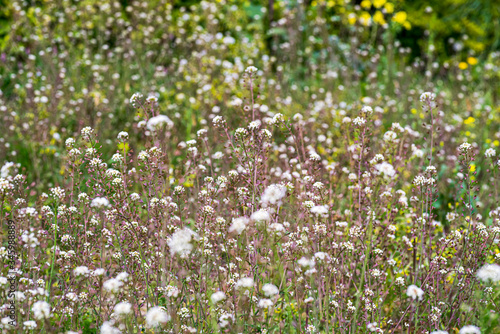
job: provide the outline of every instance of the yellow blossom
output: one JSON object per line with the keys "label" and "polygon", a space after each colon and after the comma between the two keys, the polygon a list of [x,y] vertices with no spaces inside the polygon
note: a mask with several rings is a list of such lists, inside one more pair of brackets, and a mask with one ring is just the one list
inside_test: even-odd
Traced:
{"label": "yellow blossom", "polygon": [[371,2],[368,0],[363,0],[360,5],[361,5],[362,8],[370,8],[371,6]]}
{"label": "yellow blossom", "polygon": [[360,23],[366,26],[370,25],[370,21],[371,17],[369,13],[365,11],[363,12],[362,12],[359,18]]}
{"label": "yellow blossom", "polygon": [[458,69],[464,70],[468,68],[468,64],[465,62],[460,62],[458,66],[460,68]]}
{"label": "yellow blossom", "polygon": [[398,23],[402,25],[404,24],[407,19],[407,13],[403,11],[400,11],[395,14],[392,19],[393,21]]}
{"label": "yellow blossom", "polygon": [[476,65],[478,62],[477,58],[473,57],[469,57],[468,56],[467,61],[470,65]]}
{"label": "yellow blossom", "polygon": [[348,16],[348,22],[350,25],[354,25],[356,21],[356,19],[357,19],[355,14],[354,13],[350,13]]}
{"label": "yellow blossom", "polygon": [[385,11],[389,14],[390,14],[394,12],[394,5],[391,3],[387,3],[384,5]]}
{"label": "yellow blossom", "polygon": [[373,0],[373,6],[377,8],[380,8],[385,5],[387,1],[385,0]]}
{"label": "yellow blossom", "polygon": [[376,11],[373,17],[373,21],[378,24],[382,25],[386,24],[386,22],[383,15],[380,11]]}

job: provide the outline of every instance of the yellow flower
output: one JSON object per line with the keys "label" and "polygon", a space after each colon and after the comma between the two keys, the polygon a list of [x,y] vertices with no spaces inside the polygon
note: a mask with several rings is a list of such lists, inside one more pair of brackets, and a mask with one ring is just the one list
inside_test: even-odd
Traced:
{"label": "yellow flower", "polygon": [[350,25],[354,25],[356,21],[356,19],[357,19],[355,14],[354,13],[350,13],[348,16],[348,22]]}
{"label": "yellow flower", "polygon": [[412,29],[411,28],[411,25],[409,21],[405,21],[403,24],[404,28],[408,30]]}
{"label": "yellow flower", "polygon": [[390,14],[394,12],[394,5],[391,3],[386,3],[384,6],[385,9],[388,14]]}
{"label": "yellow flower", "polygon": [[373,17],[373,21],[378,24],[382,25],[386,24],[386,22],[384,18],[384,16],[380,11],[376,11]]}
{"label": "yellow flower", "polygon": [[475,57],[469,57],[468,56],[467,61],[470,65],[475,65],[479,62],[478,61]]}
{"label": "yellow flower", "polygon": [[371,6],[371,2],[368,0],[363,0],[360,5],[362,6],[360,7],[366,8],[370,8]]}
{"label": "yellow flower", "polygon": [[465,121],[464,119],[464,124],[465,124],[467,125],[475,122],[475,119],[472,117],[467,118]]}
{"label": "yellow flower", "polygon": [[458,66],[461,70],[464,70],[468,68],[468,64],[465,62],[460,62]]}
{"label": "yellow flower", "polygon": [[370,21],[371,17],[369,13],[365,11],[363,12],[362,12],[359,18],[360,23],[366,26],[370,25]]}
{"label": "yellow flower", "polygon": [[395,14],[392,19],[393,21],[398,23],[402,25],[404,24],[407,19],[407,15],[406,12],[402,11],[400,11]]}
{"label": "yellow flower", "polygon": [[470,166],[470,171],[473,172],[476,170],[476,165],[472,164]]}
{"label": "yellow flower", "polygon": [[386,4],[387,1],[385,0],[373,0],[373,3],[374,7],[379,8],[380,8],[385,4]]}
{"label": "yellow flower", "polygon": [[327,2],[327,7],[330,8],[335,6],[335,1],[331,0]]}

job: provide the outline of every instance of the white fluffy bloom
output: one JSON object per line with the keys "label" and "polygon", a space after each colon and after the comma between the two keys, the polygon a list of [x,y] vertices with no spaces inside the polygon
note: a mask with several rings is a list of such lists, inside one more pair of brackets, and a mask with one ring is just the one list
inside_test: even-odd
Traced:
{"label": "white fluffy bloom", "polygon": [[186,257],[192,251],[193,247],[191,243],[192,239],[196,239],[198,234],[186,227],[181,230],[179,230],[172,235],[169,239],[167,243],[170,249],[171,255],[176,255],[174,254],[179,253],[181,257]]}
{"label": "white fluffy bloom", "polygon": [[122,281],[115,278],[113,278],[108,280],[103,283],[103,288],[107,291],[113,293],[117,293],[123,285],[123,283]]}
{"label": "white fluffy bloom", "polygon": [[269,299],[260,299],[257,306],[260,308],[264,308],[266,309],[272,306],[273,306],[273,302]]}
{"label": "white fluffy bloom", "polygon": [[252,278],[248,277],[245,277],[241,278],[237,281],[235,286],[237,289],[240,288],[249,288],[253,287],[254,283],[254,281]]}
{"label": "white fluffy bloom", "polygon": [[274,296],[275,295],[279,293],[279,289],[273,284],[269,283],[267,283],[263,285],[262,290],[264,294],[268,297]]}
{"label": "white fluffy bloom", "polygon": [[149,309],[146,315],[146,324],[148,328],[152,328],[157,327],[169,321],[170,321],[171,317],[170,316],[163,308],[159,307],[154,307],[150,309]]}
{"label": "white fluffy bloom", "polygon": [[494,282],[500,281],[500,265],[494,264],[486,264],[478,270],[477,275],[478,278],[483,281],[486,282],[490,280]]}
{"label": "white fluffy bloom", "polygon": [[383,174],[387,177],[395,177],[393,176],[397,173],[396,172],[394,168],[391,164],[386,162],[381,162],[383,163],[377,164],[373,167],[380,173],[378,174]]}
{"label": "white fluffy bloom", "polygon": [[122,333],[118,328],[114,327],[112,322],[108,321],[105,321],[102,325],[100,331],[101,334],[120,334]]}
{"label": "white fluffy bloom", "polygon": [[109,206],[109,200],[103,197],[97,197],[93,199],[91,203],[91,207],[102,208],[100,207],[105,207]]}
{"label": "white fluffy bloom", "polygon": [[164,125],[166,125],[168,129],[173,128],[174,124],[167,115],[159,115],[149,119],[147,123],[147,127],[150,131],[154,131],[160,128]]}
{"label": "white fluffy bloom", "polygon": [[318,216],[327,216],[328,214],[328,206],[326,205],[319,205],[315,206],[310,209],[311,213],[312,213]]}
{"label": "white fluffy bloom", "polygon": [[282,199],[286,196],[287,188],[283,185],[275,184],[271,184],[271,185],[267,187],[262,195],[261,200],[262,206],[266,207],[270,205],[281,205],[282,203]]}
{"label": "white fluffy bloom", "polygon": [[471,325],[467,325],[467,326],[462,327],[459,332],[459,334],[481,334],[481,333],[480,329],[476,326]]}
{"label": "white fluffy bloom", "polygon": [[237,218],[234,218],[230,227],[229,226],[229,231],[230,233],[235,232],[238,234],[241,234],[246,227],[246,226],[248,223],[249,219],[245,217],[241,217]]}
{"label": "white fluffy bloom", "polygon": [[434,331],[429,334],[449,334],[447,331],[439,330],[435,331]]}
{"label": "white fluffy bloom", "polygon": [[420,300],[422,300],[424,292],[424,291],[415,285],[412,285],[408,286],[406,294],[414,300],[418,298]]}
{"label": "white fluffy bloom", "polygon": [[211,295],[211,300],[213,304],[216,304],[221,301],[225,299],[226,297],[226,295],[221,291],[217,291]]}
{"label": "white fluffy bloom", "polygon": [[251,215],[251,220],[256,221],[266,221],[264,222],[270,221],[270,216],[268,212],[264,210],[258,210]]}
{"label": "white fluffy bloom", "polygon": [[75,276],[87,276],[90,272],[88,268],[89,267],[83,266],[79,266],[74,269],[73,272]]}
{"label": "white fluffy bloom", "polygon": [[35,319],[39,320],[46,319],[50,317],[50,306],[47,302],[43,301],[38,301],[33,304],[32,309]]}
{"label": "white fluffy bloom", "polygon": [[116,304],[114,308],[114,313],[119,316],[126,315],[130,314],[132,311],[132,305],[128,302],[121,302],[117,304]]}

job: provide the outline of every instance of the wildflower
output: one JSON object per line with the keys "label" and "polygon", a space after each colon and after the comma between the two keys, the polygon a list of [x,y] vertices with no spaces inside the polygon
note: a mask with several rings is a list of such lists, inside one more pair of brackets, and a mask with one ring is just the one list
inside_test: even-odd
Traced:
{"label": "wildflower", "polygon": [[74,275],[78,277],[79,276],[87,276],[90,272],[88,268],[89,267],[83,266],[78,266],[80,267],[76,267],[73,271]]}
{"label": "wildflower", "polygon": [[167,129],[171,129],[174,125],[174,124],[170,119],[168,116],[163,115],[159,115],[149,119],[146,126],[148,130],[153,131],[159,130],[162,126],[166,125]]}
{"label": "wildflower", "polygon": [[35,319],[40,320],[46,319],[50,317],[50,306],[47,302],[43,301],[38,301],[33,304],[32,309]]}
{"label": "wildflower", "polygon": [[257,306],[260,308],[264,308],[266,309],[272,306],[273,306],[273,302],[269,299],[260,299]]}
{"label": "wildflower", "polygon": [[30,330],[34,330],[37,326],[36,322],[31,320],[29,321],[25,321],[23,324],[24,329]]}
{"label": "wildflower", "polygon": [[107,291],[112,293],[116,293],[120,291],[118,290],[123,286],[123,282],[115,278],[113,278],[108,280],[103,283],[103,288]]}
{"label": "wildflower", "polygon": [[91,127],[86,127],[81,130],[81,133],[84,140],[89,140],[91,135],[95,132],[94,131]]}
{"label": "wildflower", "polygon": [[493,157],[497,154],[496,153],[495,149],[491,148],[488,148],[485,152],[485,156],[489,158]]}
{"label": "wildflower", "polygon": [[132,305],[128,302],[121,302],[117,304],[116,304],[114,308],[114,313],[119,316],[125,316],[131,313],[132,311]]}
{"label": "wildflower", "polygon": [[241,289],[249,288],[253,287],[254,283],[254,281],[252,278],[248,277],[242,277],[244,278],[240,278],[236,283],[235,287],[238,289],[243,288]]}
{"label": "wildflower", "polygon": [[267,187],[261,197],[261,203],[262,203],[264,207],[266,207],[270,205],[280,205],[282,204],[281,200],[286,196],[287,190],[286,186],[277,184],[271,184],[271,185]]}
{"label": "wildflower", "polygon": [[108,321],[104,321],[102,325],[100,331],[101,334],[121,334],[122,332],[117,328],[113,326],[114,324],[114,322]]}
{"label": "wildflower", "polygon": [[271,218],[270,217],[269,212],[268,212],[264,210],[258,210],[251,215],[251,220],[259,222],[266,222],[270,221]]}
{"label": "wildflower", "polygon": [[129,138],[129,134],[127,132],[123,131],[118,134],[117,139],[121,141],[125,141]]}
{"label": "wildflower", "polygon": [[463,153],[467,153],[472,147],[473,146],[469,143],[465,142],[466,143],[461,144],[458,149],[459,149],[459,151]]}
{"label": "wildflower", "polygon": [[279,293],[279,292],[278,288],[274,285],[270,283],[267,283],[263,285],[262,290],[267,297],[270,297],[275,295]]}
{"label": "wildflower", "polygon": [[447,331],[439,330],[435,331],[434,331],[429,334],[449,334]]}
{"label": "wildflower", "polygon": [[424,292],[424,291],[415,285],[412,285],[408,286],[406,294],[414,300],[417,298],[420,300],[422,300]]}
{"label": "wildflower", "polygon": [[170,249],[171,255],[176,255],[174,254],[179,253],[181,257],[185,257],[191,253],[193,246],[191,243],[192,239],[198,237],[196,233],[190,229],[185,226],[183,229],[176,232],[170,237],[167,243]]}
{"label": "wildflower", "polygon": [[238,235],[242,233],[249,221],[249,219],[245,217],[240,217],[238,218],[233,218],[231,226],[229,228],[229,233],[236,232]]}
{"label": "wildflower", "polygon": [[477,273],[477,277],[484,282],[486,282],[490,280],[494,282],[500,281],[500,265],[494,264],[485,264],[484,266],[479,269]]}
{"label": "wildflower", "polygon": [[394,168],[391,164],[386,162],[381,162],[383,163],[377,164],[374,167],[377,171],[379,174],[383,174],[386,178],[387,177],[391,178],[395,176],[396,172]]}
{"label": "wildflower", "polygon": [[462,327],[459,332],[459,334],[481,334],[480,328],[476,326],[472,325],[469,325]]}
{"label": "wildflower", "polygon": [[226,297],[226,295],[221,291],[217,291],[211,295],[211,302],[214,304],[216,304],[221,301],[225,299]]}
{"label": "wildflower", "polygon": [[100,208],[109,206],[109,201],[105,198],[99,197],[97,197],[93,199],[90,206],[93,207]]}
{"label": "wildflower", "polygon": [[250,66],[245,69],[245,73],[249,74],[250,75],[256,74],[258,71],[258,69],[257,68],[253,66]]}
{"label": "wildflower", "polygon": [[139,106],[138,102],[143,96],[143,94],[139,93],[134,93],[130,99],[130,104],[131,102],[132,106],[137,108]]}

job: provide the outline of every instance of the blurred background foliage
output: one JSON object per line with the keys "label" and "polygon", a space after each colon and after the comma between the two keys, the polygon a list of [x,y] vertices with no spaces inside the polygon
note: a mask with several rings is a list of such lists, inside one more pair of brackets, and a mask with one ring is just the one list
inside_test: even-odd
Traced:
{"label": "blurred background foliage", "polygon": [[[202,1],[196,0],[54,0],[22,1],[0,0],[0,159],[21,163],[30,181],[46,181],[46,188],[59,183],[64,175],[61,162],[65,155],[64,139],[76,135],[85,125],[96,128],[105,152],[111,154],[116,150],[115,135],[122,130],[131,132],[131,151],[141,145],[140,131],[135,131],[139,116],[127,101],[136,91],[157,96],[163,112],[176,122],[175,142],[190,139],[195,131],[206,125],[214,106],[219,107],[222,114],[231,113],[230,123],[238,124],[245,116],[232,111],[231,100],[245,97],[243,87],[237,83],[245,67],[253,64],[262,70],[261,103],[288,116],[307,111],[316,116],[318,100],[333,99],[340,111],[343,103],[359,103],[368,96],[390,114],[384,120],[389,127],[394,120],[420,126],[422,113],[416,111],[418,96],[424,89],[443,93],[446,110],[455,114],[449,123],[462,129],[463,138],[471,138],[483,146],[496,144],[499,92],[500,6],[498,0],[423,0],[413,1],[391,0],[270,0],[263,1],[225,0]],[[343,118],[339,115],[322,119],[331,123],[333,136],[340,136],[337,123]]]}

